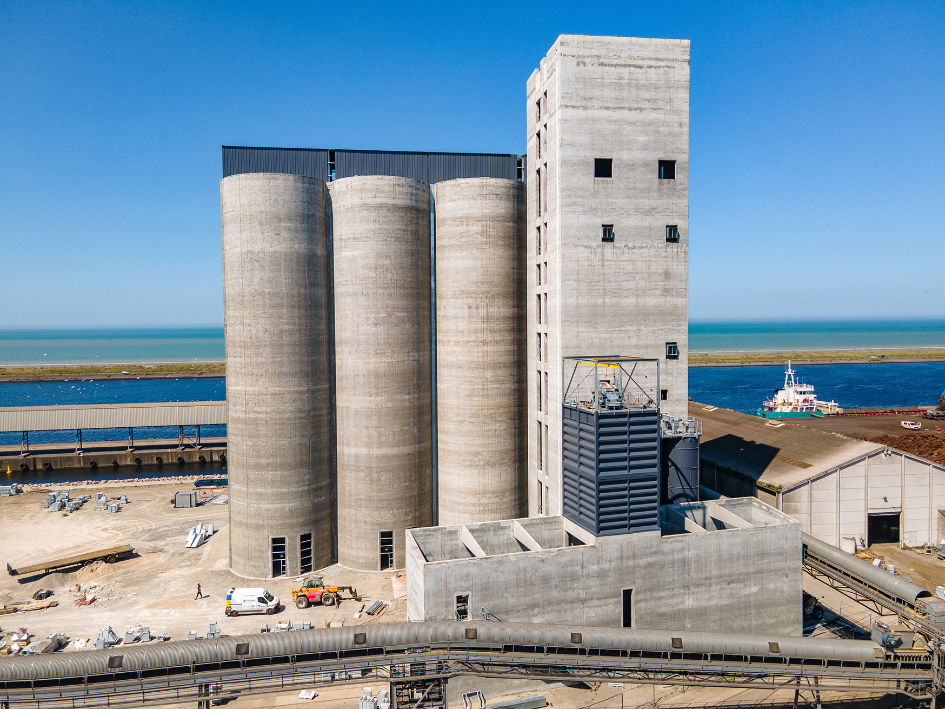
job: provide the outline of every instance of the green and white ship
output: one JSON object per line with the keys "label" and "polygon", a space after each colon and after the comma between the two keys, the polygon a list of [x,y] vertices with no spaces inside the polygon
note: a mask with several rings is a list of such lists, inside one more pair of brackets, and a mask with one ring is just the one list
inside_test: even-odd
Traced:
{"label": "green and white ship", "polygon": [[836,412],[836,402],[817,401],[812,385],[798,381],[789,359],[786,367],[784,384],[782,388],[776,389],[771,399],[764,401],[762,407],[757,411],[757,415],[763,418],[789,418],[819,416],[826,416],[824,410]]}

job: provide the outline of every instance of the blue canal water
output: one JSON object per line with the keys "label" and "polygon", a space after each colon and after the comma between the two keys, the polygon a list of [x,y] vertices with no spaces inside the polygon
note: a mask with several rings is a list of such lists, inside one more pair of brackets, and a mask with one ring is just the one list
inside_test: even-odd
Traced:
{"label": "blue canal water", "polygon": [[[225,380],[221,378],[170,378],[166,379],[85,380],[46,382],[0,382],[0,407],[21,406],[42,406],[84,404],[107,404],[153,402],[221,401],[225,399]],[[62,443],[75,441],[75,431],[30,432],[30,443]],[[134,435],[137,440],[177,438],[178,433],[176,427],[135,428]],[[100,429],[83,431],[83,441],[127,440],[127,429]],[[207,437],[227,435],[225,425],[201,426],[201,435]],[[0,433],[0,445],[16,445],[20,443],[20,433]],[[184,430],[192,435],[192,426]]]}
{"label": "blue canal water", "polygon": [[[817,397],[822,400],[834,400],[843,408],[909,406],[934,404],[945,389],[945,362],[922,363],[885,363],[863,364],[793,365],[801,380],[814,386]],[[689,395],[696,401],[754,414],[764,400],[785,382],[783,368],[775,366],[741,366],[737,367],[694,367],[689,369]]]}
{"label": "blue canal water", "polygon": [[[845,364],[794,366],[799,378],[814,385],[818,398],[837,401],[843,407],[911,406],[934,403],[945,388],[945,362],[914,363]],[[0,382],[0,406],[46,406],[53,405],[225,400],[225,380],[221,378],[180,379],[143,379],[54,382]],[[776,366],[740,366],[736,367],[693,367],[689,373],[690,395],[694,400],[753,414],[764,399],[783,383],[783,369]],[[74,432],[34,432],[29,439],[34,443],[70,442],[74,440]],[[83,440],[121,440],[127,437],[127,430],[83,431]],[[137,439],[177,438],[176,428],[135,429]],[[225,436],[225,426],[205,426],[200,430],[203,436]],[[15,445],[19,443],[19,433],[0,434],[0,445]]]}

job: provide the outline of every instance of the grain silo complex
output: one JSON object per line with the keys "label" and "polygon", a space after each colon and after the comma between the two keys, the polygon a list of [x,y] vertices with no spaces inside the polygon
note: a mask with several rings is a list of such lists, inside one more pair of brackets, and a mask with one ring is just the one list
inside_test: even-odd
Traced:
{"label": "grain silo complex", "polygon": [[229,452],[230,555],[232,571],[251,578],[296,574],[326,565],[332,559],[330,366],[329,257],[326,184],[318,179],[282,174],[247,174],[228,177],[221,183],[221,197]]}
{"label": "grain silo complex", "polygon": [[525,514],[525,449],[524,302],[524,184],[515,181],[483,178],[445,181],[434,186],[436,233],[436,318],[439,524],[452,525],[516,518]]}
{"label": "grain silo complex", "polygon": [[563,466],[563,365],[574,356],[657,362],[662,387],[648,397],[646,511],[636,510],[636,478],[615,482],[607,504],[626,513],[616,532],[655,528],[661,494],[688,501],[698,489],[697,441],[668,441],[662,458],[659,437],[687,435],[688,117],[689,41],[561,35],[527,83],[527,154],[411,152],[311,148],[224,147],[222,188],[231,489],[231,563],[235,572],[256,577],[299,573],[331,562],[370,572],[405,567],[409,529],[441,525],[460,527],[525,517],[568,514]]}
{"label": "grain silo complex", "polygon": [[347,177],[331,183],[334,255],[335,351],[337,392],[338,561],[345,566],[362,569],[403,568],[404,529],[430,524],[432,517],[432,404],[430,268],[430,186],[420,180],[388,176]]}

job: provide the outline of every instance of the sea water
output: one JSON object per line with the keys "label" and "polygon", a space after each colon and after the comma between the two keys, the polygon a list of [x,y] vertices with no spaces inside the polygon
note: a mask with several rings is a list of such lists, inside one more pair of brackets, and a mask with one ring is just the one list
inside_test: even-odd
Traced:
{"label": "sea water", "polygon": [[77,329],[73,330],[0,330],[0,365],[87,364],[106,364],[222,362],[224,358],[223,327],[198,328]]}
{"label": "sea water", "polygon": [[757,322],[689,322],[689,349],[691,353],[775,351],[797,351],[879,349],[916,349],[945,347],[945,319],[931,320],[831,321]]}

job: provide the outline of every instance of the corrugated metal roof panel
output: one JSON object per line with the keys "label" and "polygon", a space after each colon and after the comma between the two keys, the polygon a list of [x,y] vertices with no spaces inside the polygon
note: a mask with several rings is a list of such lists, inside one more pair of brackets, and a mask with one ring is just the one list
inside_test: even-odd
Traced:
{"label": "corrugated metal roof panel", "polygon": [[324,181],[328,181],[328,149],[281,148],[222,146],[223,178],[236,174],[257,173],[270,173],[298,175],[320,179]]}
{"label": "corrugated metal roof panel", "polygon": [[0,408],[0,432],[45,431],[86,429],[227,424],[227,402],[182,402],[109,405],[31,407],[16,407]]}
{"label": "corrugated metal roof panel", "polygon": [[[399,176],[420,180],[431,184],[449,179],[487,177],[516,180],[518,155],[510,154],[361,150],[342,150],[333,150],[335,157],[335,178],[371,175]],[[247,173],[275,173],[301,175],[328,181],[328,149],[280,148],[223,146],[223,177]]]}

